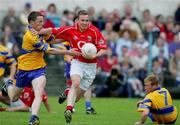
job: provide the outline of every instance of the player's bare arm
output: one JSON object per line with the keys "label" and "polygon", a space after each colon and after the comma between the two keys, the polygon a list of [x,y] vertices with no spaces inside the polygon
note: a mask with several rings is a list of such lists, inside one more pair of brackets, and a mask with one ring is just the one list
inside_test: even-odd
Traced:
{"label": "player's bare arm", "polygon": [[137,107],[144,102],[142,101],[144,100],[139,100],[141,101],[138,101],[136,105],[137,105]]}
{"label": "player's bare arm", "polygon": [[144,124],[148,116],[149,112],[149,110],[144,110],[141,115],[141,117],[139,121],[135,122],[135,125],[139,125]]}
{"label": "player's bare arm", "polygon": [[68,50],[64,50],[56,48],[49,48],[47,51],[47,53],[56,55],[61,54],[65,54],[63,55],[67,54],[65,55],[77,56],[81,55],[81,53],[77,51],[75,51],[77,50],[73,48],[73,49]]}
{"label": "player's bare arm", "polygon": [[93,54],[85,53],[87,54],[83,56],[88,56],[88,59],[92,60],[106,54],[107,50],[105,49],[100,49],[102,50],[98,51],[98,53],[94,55]]}
{"label": "player's bare arm", "polygon": [[40,34],[51,34],[52,32],[52,28],[43,28],[37,33]]}

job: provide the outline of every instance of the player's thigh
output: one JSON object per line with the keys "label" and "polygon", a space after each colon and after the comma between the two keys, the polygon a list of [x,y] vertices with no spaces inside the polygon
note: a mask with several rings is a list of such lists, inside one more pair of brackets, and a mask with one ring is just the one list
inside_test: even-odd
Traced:
{"label": "player's thigh", "polygon": [[39,89],[44,90],[46,83],[46,77],[43,75],[39,77],[32,80],[32,85],[35,92],[36,94],[36,90],[37,91],[41,90]]}
{"label": "player's thigh", "polygon": [[80,88],[86,91],[87,91],[92,84],[94,80],[96,73],[96,65],[89,65],[86,67],[84,67],[83,72],[83,78],[81,80],[80,84]]}
{"label": "player's thigh", "polygon": [[80,75],[73,74],[75,75],[71,75],[72,86],[76,88],[78,88],[80,83],[81,79]]}
{"label": "player's thigh", "polygon": [[[83,67],[82,63],[76,60],[72,60],[71,64],[70,73],[70,77],[71,77],[74,75],[79,75],[82,79],[83,73]],[[71,78],[71,79],[72,79],[73,78]]]}
{"label": "player's thigh", "polygon": [[20,88],[14,85],[12,85],[8,87],[8,92],[15,96],[19,97],[23,90],[23,88]]}

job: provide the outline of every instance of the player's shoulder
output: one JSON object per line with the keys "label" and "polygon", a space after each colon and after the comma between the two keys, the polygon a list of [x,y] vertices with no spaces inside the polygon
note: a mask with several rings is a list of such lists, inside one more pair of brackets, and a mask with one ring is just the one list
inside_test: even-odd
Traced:
{"label": "player's shoulder", "polygon": [[67,30],[76,29],[76,27],[74,26],[62,26],[58,28],[53,28],[56,30],[62,30],[63,29]]}
{"label": "player's shoulder", "polygon": [[27,30],[23,38],[25,40],[26,39],[30,40],[28,39],[32,39],[32,40],[38,37],[36,36],[38,35],[34,35],[28,30]]}
{"label": "player's shoulder", "polygon": [[89,24],[89,28],[92,29],[97,30],[95,31],[99,31],[99,29],[95,26],[93,24]]}
{"label": "player's shoulder", "polygon": [[151,101],[154,97],[154,92],[152,92],[148,94],[145,96],[145,99],[150,99]]}

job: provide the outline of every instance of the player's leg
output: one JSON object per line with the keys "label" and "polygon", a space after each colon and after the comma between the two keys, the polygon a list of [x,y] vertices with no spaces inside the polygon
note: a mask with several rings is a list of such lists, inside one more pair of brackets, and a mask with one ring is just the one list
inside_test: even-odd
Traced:
{"label": "player's leg", "polygon": [[65,62],[65,71],[66,83],[66,87],[63,93],[60,94],[58,100],[59,104],[62,104],[67,98],[68,93],[70,89],[70,87],[72,83],[70,77],[70,70],[71,64],[69,62]]}
{"label": "player's leg", "polygon": [[69,92],[71,84],[72,84],[71,79],[67,79],[66,81],[66,85],[67,84],[65,89],[59,96],[58,100],[59,104],[62,104],[67,98],[67,96]]}
{"label": "player's leg", "polygon": [[85,102],[86,110],[86,114],[97,114],[95,110],[92,106],[91,103],[92,91],[92,87],[87,88],[89,89],[84,93]]}
{"label": "player's leg", "polygon": [[30,111],[30,107],[26,106],[19,98],[16,102],[12,102],[10,106],[11,107],[6,108],[6,111],[13,112],[13,111],[16,112],[14,111],[23,112],[29,112]]}
{"label": "player's leg", "polygon": [[32,110],[31,114],[32,113],[29,123],[29,125],[39,125],[40,122],[39,121],[38,114],[42,100],[42,97],[46,83],[46,77],[43,75],[39,77],[32,80],[32,84],[35,96],[34,100],[32,104]]}
{"label": "player's leg", "polygon": [[23,89],[15,86],[16,85],[9,85],[8,88],[8,93],[10,100],[10,102],[14,102],[18,100],[20,95],[21,94]]}
{"label": "player's leg", "polygon": [[81,78],[79,75],[73,75],[71,76],[72,84],[67,97],[67,105],[65,113],[64,111],[65,118],[67,123],[70,123],[71,122],[72,112],[75,102],[77,94],[77,92]]}

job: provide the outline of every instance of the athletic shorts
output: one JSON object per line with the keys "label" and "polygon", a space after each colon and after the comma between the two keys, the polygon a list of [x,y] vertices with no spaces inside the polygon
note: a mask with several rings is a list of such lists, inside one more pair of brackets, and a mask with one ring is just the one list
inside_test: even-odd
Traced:
{"label": "athletic shorts", "polygon": [[90,87],[93,82],[94,79],[96,75],[96,63],[87,63],[81,62],[77,60],[73,59],[71,62],[70,76],[75,75],[79,75],[81,78],[80,85],[79,85],[81,89],[85,90],[85,91]]}
{"label": "athletic shorts", "polygon": [[31,80],[35,80],[34,79],[39,77],[45,75],[45,68],[42,68],[38,69],[29,71],[19,70],[16,75],[15,77],[16,79],[16,86],[20,88],[29,87],[33,86],[32,85],[31,82],[33,81]]}
{"label": "athletic shorts", "polygon": [[70,79],[70,70],[71,64],[67,62],[65,62],[65,75],[66,79]]}

